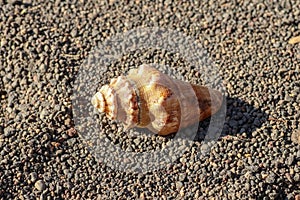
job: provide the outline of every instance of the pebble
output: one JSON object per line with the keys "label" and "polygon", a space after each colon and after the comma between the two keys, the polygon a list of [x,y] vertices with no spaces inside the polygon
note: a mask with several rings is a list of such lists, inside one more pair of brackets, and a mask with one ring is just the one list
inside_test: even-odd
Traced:
{"label": "pebble", "polygon": [[291,44],[295,44],[300,42],[300,36],[295,36],[297,37],[293,37],[289,39],[288,43]]}
{"label": "pebble", "polygon": [[177,181],[176,183],[176,187],[178,191],[179,190],[183,187],[183,183],[181,181]]}
{"label": "pebble", "polygon": [[292,143],[293,142],[297,144],[300,144],[300,129],[298,130],[294,130],[291,136]]}
{"label": "pebble", "polygon": [[34,185],[35,187],[38,191],[42,191],[46,189],[46,186],[44,181],[43,180],[40,180],[36,181]]}
{"label": "pebble", "polygon": [[186,174],[182,173],[183,174],[179,174],[179,181],[184,181],[186,177]]}
{"label": "pebble", "polygon": [[30,175],[30,178],[31,182],[35,182],[36,181],[38,177],[36,172],[31,172],[33,173],[30,173],[29,177]]}

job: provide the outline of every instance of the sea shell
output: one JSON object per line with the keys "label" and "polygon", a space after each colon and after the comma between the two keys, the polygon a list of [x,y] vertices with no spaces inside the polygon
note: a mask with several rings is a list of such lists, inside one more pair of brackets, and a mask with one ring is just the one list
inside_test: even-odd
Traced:
{"label": "sea shell", "polygon": [[112,120],[122,121],[126,129],[136,127],[142,127],[150,129],[151,131],[160,135],[167,135],[178,131],[179,128],[189,126],[205,119],[215,113],[220,109],[223,99],[222,95],[219,91],[213,90],[207,87],[192,84],[174,79],[154,68],[148,65],[143,65],[136,69],[131,69],[126,76],[121,76],[112,79],[109,85],[105,85],[93,96],[92,103],[99,112],[105,112],[108,118]]}

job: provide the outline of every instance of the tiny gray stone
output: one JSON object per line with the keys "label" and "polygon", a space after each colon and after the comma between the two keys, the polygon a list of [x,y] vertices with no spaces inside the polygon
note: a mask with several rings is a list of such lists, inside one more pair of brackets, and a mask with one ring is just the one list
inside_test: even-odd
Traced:
{"label": "tiny gray stone", "polygon": [[266,182],[271,184],[275,182],[275,175],[272,171],[267,177],[266,180]]}
{"label": "tiny gray stone", "polygon": [[35,187],[38,191],[42,191],[46,189],[46,186],[44,181],[43,180],[40,180],[36,181],[34,185]]}
{"label": "tiny gray stone", "polygon": [[178,191],[179,190],[183,187],[183,183],[181,181],[177,181],[176,183],[176,187]]}
{"label": "tiny gray stone", "polygon": [[184,181],[185,177],[186,179],[186,174],[182,173],[180,174],[179,175],[179,181]]}
{"label": "tiny gray stone", "polygon": [[35,182],[37,179],[37,173],[35,172],[31,172],[33,173],[30,173],[29,177],[30,175],[30,178],[31,182]]}
{"label": "tiny gray stone", "polygon": [[291,166],[293,163],[295,158],[293,157],[295,156],[291,156],[287,158],[286,163],[287,165]]}

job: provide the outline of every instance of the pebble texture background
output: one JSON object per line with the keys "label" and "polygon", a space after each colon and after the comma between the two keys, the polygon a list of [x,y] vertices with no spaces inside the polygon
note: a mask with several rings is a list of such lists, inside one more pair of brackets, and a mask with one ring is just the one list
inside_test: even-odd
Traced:
{"label": "pebble texture background", "polygon": [[[0,199],[105,199],[152,198],[212,199],[294,199],[300,195],[300,139],[299,126],[300,114],[299,110],[300,94],[300,48],[299,43],[289,44],[290,38],[300,35],[300,2],[296,0],[286,1],[220,1],[206,0],[192,3],[188,1],[110,1],[94,0],[62,1],[0,0],[0,179]],[[71,102],[72,84],[80,66],[93,47],[110,36],[141,26],[157,26],[178,30],[196,39],[208,52],[214,63],[220,68],[227,92],[227,114],[222,136],[208,156],[197,156],[200,144],[197,140],[192,147],[174,163],[166,166],[160,170],[143,174],[136,174],[128,172],[119,172],[100,163],[88,152],[73,127]],[[149,144],[154,145],[158,137],[153,136]],[[135,63],[135,56],[127,57]],[[135,145],[139,146],[139,142],[135,140]]]}

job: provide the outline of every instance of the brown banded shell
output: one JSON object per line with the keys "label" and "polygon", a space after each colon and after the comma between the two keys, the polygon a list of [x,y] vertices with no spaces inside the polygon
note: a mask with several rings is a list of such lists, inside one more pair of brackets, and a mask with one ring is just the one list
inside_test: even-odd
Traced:
{"label": "brown banded shell", "polygon": [[174,79],[154,68],[147,65],[143,65],[136,69],[130,70],[127,76],[120,76],[111,80],[110,84],[102,86],[100,90],[92,97],[92,104],[97,108],[99,112],[105,112],[109,119],[116,120],[123,122],[126,128],[139,127],[149,128],[151,131],[160,135],[167,135],[178,131],[179,127],[186,127],[203,120],[215,113],[220,109],[223,98],[221,93],[203,86],[195,85],[189,83]]}

